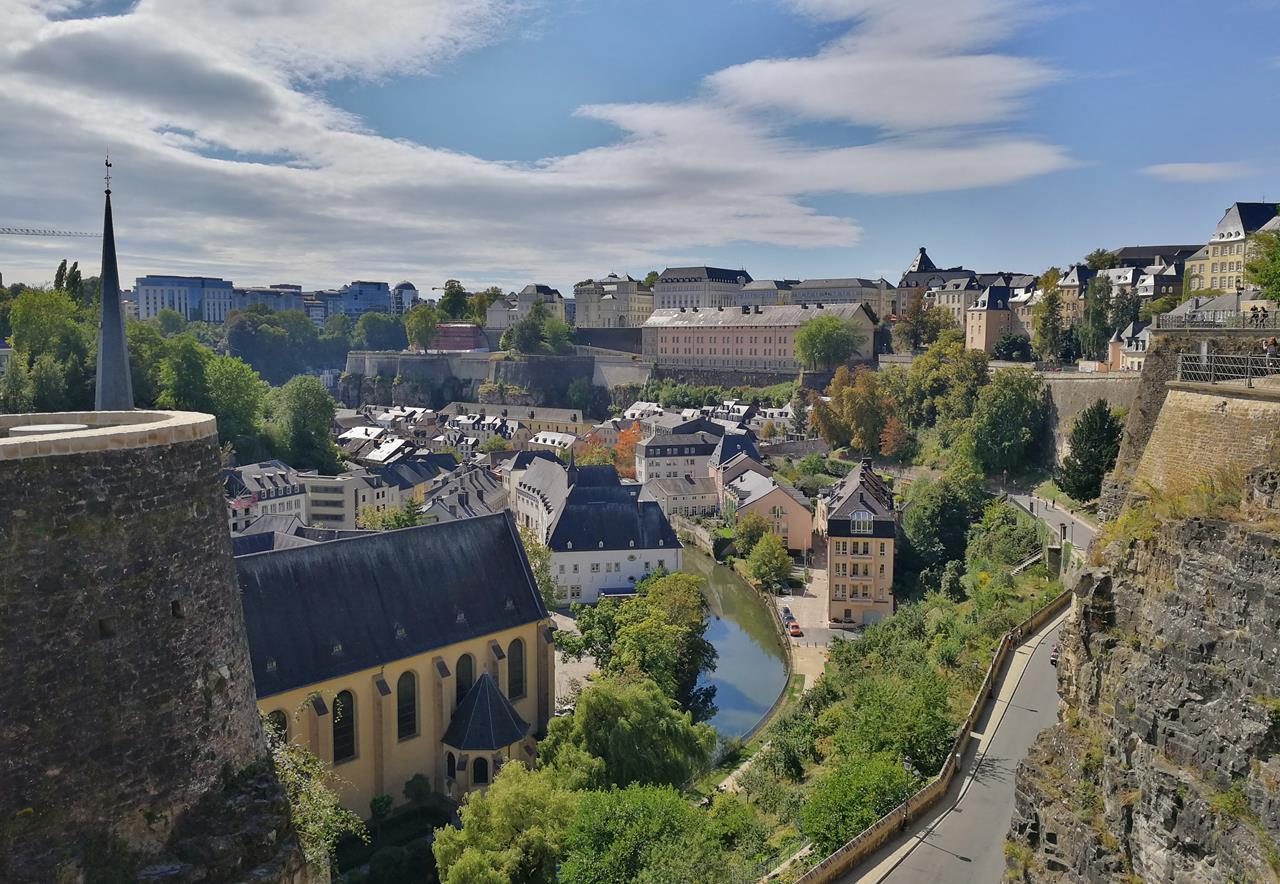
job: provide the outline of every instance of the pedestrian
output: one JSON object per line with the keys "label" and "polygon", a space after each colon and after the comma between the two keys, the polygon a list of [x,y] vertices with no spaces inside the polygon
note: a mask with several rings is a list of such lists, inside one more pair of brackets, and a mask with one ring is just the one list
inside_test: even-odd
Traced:
{"label": "pedestrian", "polygon": [[1259,307],[1258,318],[1258,323],[1259,327],[1267,327],[1268,312],[1265,306]]}
{"label": "pedestrian", "polygon": [[1253,327],[1259,327],[1259,322],[1258,309],[1257,305],[1250,306],[1249,315],[1249,324]]}
{"label": "pedestrian", "polygon": [[1266,343],[1265,347],[1266,355],[1270,358],[1277,357],[1280,353],[1280,345],[1277,340],[1277,336],[1272,336]]}

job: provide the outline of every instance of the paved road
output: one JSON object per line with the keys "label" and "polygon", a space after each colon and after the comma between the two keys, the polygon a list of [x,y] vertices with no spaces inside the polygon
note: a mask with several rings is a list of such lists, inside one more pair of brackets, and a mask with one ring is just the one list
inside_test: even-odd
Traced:
{"label": "paved road", "polygon": [[958,777],[938,810],[884,849],[843,881],[867,884],[953,884],[957,882],[996,884],[1002,880],[1005,866],[1003,847],[1010,823],[1014,800],[1014,777],[1017,765],[1042,730],[1056,723],[1058,702],[1056,670],[1049,662],[1051,646],[1057,641],[1061,616],[1016,651],[998,697],[990,703],[976,730],[984,736],[966,755],[964,777]]}
{"label": "paved road", "polygon": [[1009,497],[1049,526],[1052,531],[1061,531],[1061,526],[1066,524],[1068,541],[1079,550],[1086,550],[1096,533],[1095,527],[1064,509],[1057,507],[1049,501],[1031,494],[1010,492]]}

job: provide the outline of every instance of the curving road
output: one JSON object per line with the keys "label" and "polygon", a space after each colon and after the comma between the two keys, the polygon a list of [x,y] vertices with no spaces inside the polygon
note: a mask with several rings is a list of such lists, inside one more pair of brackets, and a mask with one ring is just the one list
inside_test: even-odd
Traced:
{"label": "curving road", "polygon": [[963,775],[956,778],[947,796],[929,816],[922,820],[841,881],[869,884],[953,884],[959,882],[998,884],[1005,870],[1003,848],[1013,809],[1015,769],[1039,733],[1057,722],[1058,696],[1056,670],[1050,663],[1050,649],[1056,641],[1065,612],[1026,641],[1010,659],[999,695],[988,704],[974,732],[982,737],[972,742],[963,762]]}
{"label": "curving road", "polygon": [[1007,497],[1046,524],[1052,532],[1060,534],[1064,528],[1068,541],[1077,549],[1085,551],[1093,539],[1097,530],[1094,526],[1064,509],[1057,507],[1050,501],[1028,493],[1019,493],[1010,491]]}

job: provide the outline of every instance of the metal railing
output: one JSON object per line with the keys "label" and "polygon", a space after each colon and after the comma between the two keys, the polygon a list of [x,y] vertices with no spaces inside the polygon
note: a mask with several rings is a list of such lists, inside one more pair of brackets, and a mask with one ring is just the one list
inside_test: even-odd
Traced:
{"label": "metal railing", "polygon": [[1154,317],[1155,328],[1159,330],[1234,329],[1270,331],[1280,330],[1280,304],[1277,309],[1252,311],[1196,311],[1180,315],[1158,314]]}
{"label": "metal railing", "polygon": [[1254,355],[1181,353],[1178,360],[1177,380],[1186,382],[1203,383],[1244,382],[1245,387],[1252,387],[1254,379],[1280,374],[1280,356]]}

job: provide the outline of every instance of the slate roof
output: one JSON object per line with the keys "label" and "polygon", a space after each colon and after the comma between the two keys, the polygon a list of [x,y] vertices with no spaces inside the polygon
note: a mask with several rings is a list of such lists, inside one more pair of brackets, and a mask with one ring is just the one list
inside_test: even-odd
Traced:
{"label": "slate roof", "polygon": [[454,473],[440,478],[425,494],[421,511],[432,521],[436,522],[478,517],[498,513],[507,508],[508,495],[501,480],[487,469],[473,466],[464,466]]}
{"label": "slate roof", "polygon": [[748,469],[726,485],[726,490],[733,494],[740,506],[747,506],[780,489],[789,497],[807,507],[808,499],[793,487],[776,482],[773,478]]}
{"label": "slate roof", "polygon": [[989,286],[968,310],[990,311],[1009,310],[1010,300],[1017,294],[1007,286]]}
{"label": "slate roof", "polygon": [[745,454],[755,460],[759,461],[763,460],[748,434],[744,433],[726,433],[721,439],[713,451],[709,460],[709,466],[716,466],[726,463],[734,457],[740,454]]}
{"label": "slate roof", "polygon": [[493,751],[510,745],[522,739],[529,731],[530,725],[521,718],[487,671],[483,672],[459,703],[442,738],[442,743],[462,751]]}
{"label": "slate roof", "polygon": [[860,312],[866,314],[869,321],[871,317],[865,305],[859,303],[828,304],[822,307],[799,305],[762,306],[745,313],[739,308],[667,308],[655,310],[645,322],[643,328],[722,327],[738,327],[757,326],[762,327],[797,326],[817,316],[832,315],[845,320],[854,319]]}
{"label": "slate roof", "polygon": [[892,493],[871,468],[870,459],[865,459],[854,469],[827,495],[827,511],[828,533],[846,536],[833,530],[838,524],[847,523],[849,517],[858,511],[871,512],[876,529],[875,536],[893,536],[897,518]]}
{"label": "slate roof", "polygon": [[976,275],[973,271],[963,268],[950,268],[945,270],[911,271],[904,273],[897,287],[902,288],[928,287],[956,279],[971,278]]}
{"label": "slate roof", "polygon": [[553,453],[545,450],[526,450],[515,452],[511,456],[501,462],[500,467],[506,471],[523,470],[528,469],[536,460],[544,460],[553,462],[558,462],[557,456]]}
{"label": "slate roof", "polygon": [[697,450],[693,454],[708,454],[715,450],[719,443],[719,437],[704,430],[692,433],[658,433],[640,443],[638,447],[644,452],[644,456],[660,456],[648,454],[649,450],[675,446],[686,447],[693,447]]}
{"label": "slate roof", "polygon": [[294,488],[290,493],[303,493],[298,486],[298,472],[279,460],[275,459],[224,470],[223,477],[224,490],[229,497],[237,497],[243,494],[257,494],[265,497],[275,492],[284,492],[288,489]]}
{"label": "slate roof", "polygon": [[644,483],[643,494],[648,496],[641,499],[649,499],[661,501],[673,496],[715,494],[717,490],[715,481],[705,477],[697,478],[685,477],[657,479]]}
{"label": "slate roof", "polygon": [[680,544],[675,533],[659,505],[653,501],[637,501],[632,489],[620,486],[610,487],[574,487],[550,530],[547,546],[554,552],[598,550],[655,549],[680,549]]}
{"label": "slate roof", "polygon": [[875,280],[856,278],[821,278],[807,279],[793,285],[792,288],[800,290],[819,289],[856,288],[880,288],[882,285],[888,289],[894,289],[893,285],[882,279]]}
{"label": "slate roof", "polygon": [[544,619],[548,617],[509,512],[478,518],[365,535],[305,547],[249,555],[235,560],[257,693],[263,697],[388,663],[458,642]]}
{"label": "slate roof", "polygon": [[752,282],[752,277],[744,270],[734,270],[704,266],[696,267],[669,267],[664,269],[659,278],[660,282],[709,280],[717,282],[737,283],[740,277],[746,283]]}

